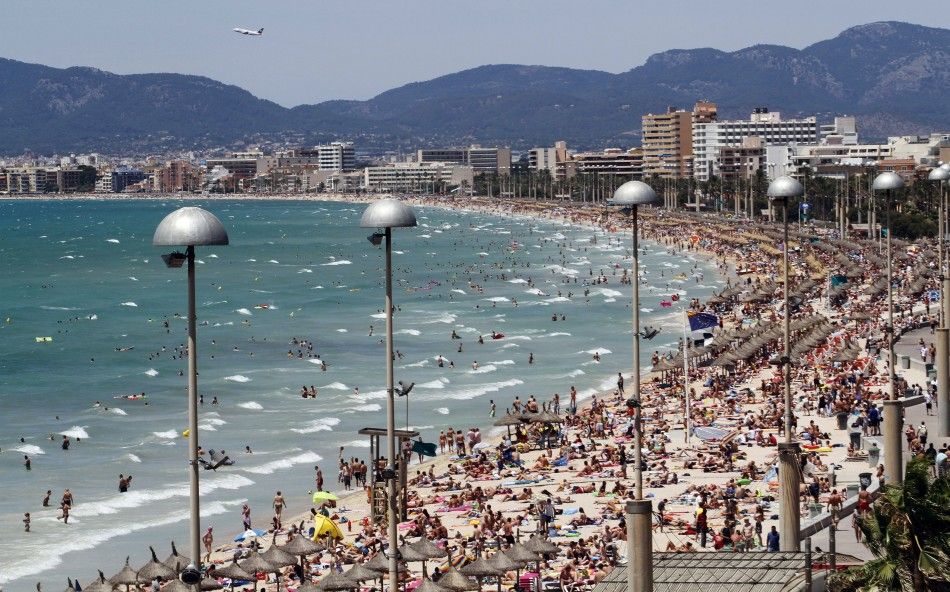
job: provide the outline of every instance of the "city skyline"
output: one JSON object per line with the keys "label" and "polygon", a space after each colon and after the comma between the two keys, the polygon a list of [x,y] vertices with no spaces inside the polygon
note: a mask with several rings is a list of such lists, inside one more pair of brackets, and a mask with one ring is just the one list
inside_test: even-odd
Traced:
{"label": "city skyline", "polygon": [[[7,6],[7,21],[20,23],[0,37],[0,57],[57,67],[88,66],[120,74],[171,72],[205,76],[245,88],[257,96],[289,107],[335,99],[366,99],[389,89],[486,64],[512,63],[622,72],[640,65],[651,54],[669,49],[709,47],[730,51],[757,44],[786,45],[797,49],[836,35],[854,25],[891,19],[934,27],[950,27],[950,17],[935,0],[899,8],[885,2],[820,4],[813,1],[781,14],[782,28],[774,27],[778,15],[743,1],[722,2],[715,11],[686,9],[669,18],[664,7],[635,6],[616,2],[597,2],[595,10],[579,10],[577,4],[555,0],[542,5],[533,1],[514,4],[490,1],[464,7],[421,1],[405,5],[337,2],[264,4],[251,2],[210,2],[197,5],[172,2],[162,11],[148,10],[146,3],[97,3],[95,7],[45,1]],[[232,32],[232,27],[265,28],[265,35],[251,38]],[[61,18],[48,19],[54,9]],[[617,23],[627,21],[630,27],[617,27]]]}

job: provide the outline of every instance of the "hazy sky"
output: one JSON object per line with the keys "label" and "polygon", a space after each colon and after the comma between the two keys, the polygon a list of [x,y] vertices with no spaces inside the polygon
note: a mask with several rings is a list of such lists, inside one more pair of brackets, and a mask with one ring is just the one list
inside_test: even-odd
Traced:
{"label": "hazy sky", "polygon": [[[563,66],[621,72],[641,64],[651,53],[673,48],[713,47],[729,51],[761,42],[801,48],[854,25],[881,20],[898,20],[938,27],[950,27],[950,11],[945,0],[920,0],[910,3],[887,0],[719,0],[667,2],[636,0],[393,0],[389,1],[343,0],[4,0],[0,56],[59,67],[87,65],[118,73],[173,72],[204,75],[248,89],[256,95],[289,106],[339,98],[365,99],[393,87],[489,63],[518,63]],[[265,28],[264,37],[245,37],[232,32],[232,27]]]}

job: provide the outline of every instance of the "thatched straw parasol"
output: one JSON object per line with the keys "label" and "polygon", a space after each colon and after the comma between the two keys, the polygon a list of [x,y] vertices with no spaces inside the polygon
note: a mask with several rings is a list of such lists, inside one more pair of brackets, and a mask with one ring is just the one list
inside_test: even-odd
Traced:
{"label": "thatched straw parasol", "polygon": [[260,553],[254,552],[245,560],[239,562],[239,566],[249,574],[253,574],[251,579],[254,581],[254,588],[256,591],[257,573],[269,573],[279,571],[279,567],[275,566],[262,557]]}
{"label": "thatched straw parasol", "polygon": [[359,588],[359,584],[334,571],[330,571],[317,585],[315,589],[325,592],[352,590]]}
{"label": "thatched straw parasol", "polygon": [[427,558],[433,559],[447,557],[448,553],[446,549],[437,546],[428,539],[424,537],[409,545],[417,551],[427,556]]}
{"label": "thatched straw parasol", "polygon": [[124,585],[129,586],[138,583],[137,573],[134,569],[130,567],[129,558],[127,555],[125,564],[121,571],[109,578],[109,582],[115,585]]}
{"label": "thatched straw parasol", "polygon": [[480,557],[473,562],[466,565],[461,568],[461,573],[467,576],[479,578],[484,577],[495,577],[505,572],[492,564],[490,560],[484,557]]}
{"label": "thatched straw parasol", "polygon": [[[83,589],[84,592],[113,592],[116,586],[108,581],[100,569],[98,572],[98,577],[90,584]],[[76,590],[73,586],[72,590]]]}
{"label": "thatched straw parasol", "polygon": [[463,575],[459,570],[452,566],[439,580],[438,585],[444,588],[458,592],[468,592],[480,590],[480,584]]}
{"label": "thatched straw parasol", "polygon": [[347,571],[342,574],[353,582],[360,582],[378,579],[380,579],[382,575],[381,573],[365,567],[365,564],[360,563],[355,565]]}
{"label": "thatched straw parasol", "polygon": [[171,554],[162,562],[169,567],[174,568],[178,565],[182,566],[186,566],[191,563],[189,558],[178,552],[174,540],[171,543]]}
{"label": "thatched straw parasol", "polygon": [[210,591],[211,590],[218,590],[224,587],[215,580],[207,576],[200,582],[199,586],[200,590]]}
{"label": "thatched straw parasol", "polygon": [[509,413],[502,417],[496,420],[492,425],[500,427],[509,426],[517,426],[522,424],[523,422],[519,416],[513,415]]}
{"label": "thatched straw parasol", "polygon": [[235,559],[231,563],[224,566],[215,568],[213,576],[232,580],[232,589],[234,580],[245,580],[249,581],[254,579],[254,576],[242,568]]}
{"label": "thatched straw parasol", "polygon": [[[385,554],[380,552],[375,555],[371,560],[363,564],[366,568],[377,572],[384,573],[389,572],[389,559]],[[407,567],[405,563],[401,561],[397,561],[397,573],[403,573],[407,571]]]}
{"label": "thatched straw parasol", "polygon": [[508,557],[515,561],[523,564],[533,562],[540,561],[541,558],[539,554],[528,550],[522,543],[515,543],[511,548],[504,552]]}
{"label": "thatched straw parasol", "polygon": [[298,534],[279,548],[286,552],[296,556],[308,556],[325,550],[326,546],[315,542],[302,534]]}
{"label": "thatched straw parasol", "polygon": [[422,582],[415,590],[415,592],[449,592],[449,588],[444,587],[434,582],[427,578],[424,578]]}
{"label": "thatched straw parasol", "polygon": [[544,555],[555,554],[560,550],[558,546],[537,535],[535,535],[523,544],[527,550]]}
{"label": "thatched straw parasol", "polygon": [[502,573],[510,571],[515,571],[520,569],[524,566],[524,562],[516,561],[503,552],[496,552],[489,560],[492,566],[502,571]]}
{"label": "thatched straw parasol", "polygon": [[151,560],[142,567],[137,573],[138,583],[148,583],[157,578],[164,580],[168,580],[177,578],[178,573],[172,568],[159,561],[155,551],[152,547],[149,547],[151,554]]}

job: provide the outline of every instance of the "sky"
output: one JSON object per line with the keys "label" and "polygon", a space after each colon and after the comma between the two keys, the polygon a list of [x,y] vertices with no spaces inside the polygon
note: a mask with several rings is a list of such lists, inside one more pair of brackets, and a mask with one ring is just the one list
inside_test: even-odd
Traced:
{"label": "sky", "polygon": [[[887,0],[756,0],[721,0],[661,2],[638,0],[175,0],[4,0],[0,57],[58,67],[89,66],[117,73],[171,72],[202,75],[245,88],[257,96],[288,106],[334,99],[366,99],[388,89],[485,64],[514,63],[602,70],[617,73],[639,66],[651,54],[673,48],[713,47],[728,51],[764,42],[800,48],[832,36],[853,25],[885,20],[897,20],[937,27],[950,27],[950,13],[945,0],[920,0],[910,3]],[[266,29],[262,37],[246,37],[231,31],[235,27]]]}

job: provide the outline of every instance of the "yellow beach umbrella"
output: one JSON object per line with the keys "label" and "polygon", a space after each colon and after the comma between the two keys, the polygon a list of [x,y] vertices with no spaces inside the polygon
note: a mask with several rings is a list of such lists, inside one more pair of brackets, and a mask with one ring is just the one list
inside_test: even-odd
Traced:
{"label": "yellow beach umbrella", "polygon": [[314,515],[314,531],[313,540],[317,540],[321,536],[327,535],[335,539],[342,539],[343,535],[338,525],[328,518],[320,514]]}
{"label": "yellow beach umbrella", "polygon": [[313,503],[319,503],[325,501],[338,501],[339,498],[335,495],[333,493],[321,490],[313,493],[312,498]]}

